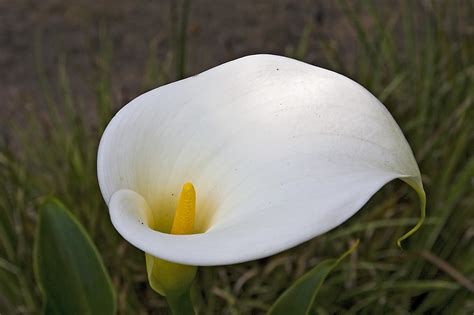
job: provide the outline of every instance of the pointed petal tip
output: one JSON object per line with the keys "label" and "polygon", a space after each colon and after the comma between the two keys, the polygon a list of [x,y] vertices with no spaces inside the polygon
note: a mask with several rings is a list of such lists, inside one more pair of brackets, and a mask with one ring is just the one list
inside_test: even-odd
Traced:
{"label": "pointed petal tip", "polygon": [[420,210],[420,215],[419,220],[415,226],[397,240],[397,246],[401,249],[403,249],[402,242],[417,232],[422,226],[425,220],[426,216],[426,194],[424,190],[420,176],[413,176],[409,177],[401,177],[400,179],[407,183],[411,187],[414,189],[418,196],[419,201],[420,205],[419,204]]}

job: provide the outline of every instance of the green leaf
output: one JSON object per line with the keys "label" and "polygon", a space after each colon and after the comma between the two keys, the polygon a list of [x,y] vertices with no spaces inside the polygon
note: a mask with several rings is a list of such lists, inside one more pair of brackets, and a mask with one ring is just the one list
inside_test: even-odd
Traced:
{"label": "green leaf", "polygon": [[115,314],[116,310],[116,297],[110,279],[98,252],[84,228],[60,202],[54,199],[48,199],[40,208],[38,228],[34,251],[34,262],[35,274],[43,294],[45,303],[44,314],[98,314],[102,315]]}
{"label": "green leaf", "polygon": [[298,315],[309,314],[309,313],[321,286],[326,278],[337,265],[357,248],[359,241],[357,241],[349,250],[344,253],[337,259],[329,259],[320,263],[300,278],[280,296],[270,309],[268,313],[270,315],[283,315],[287,314]]}

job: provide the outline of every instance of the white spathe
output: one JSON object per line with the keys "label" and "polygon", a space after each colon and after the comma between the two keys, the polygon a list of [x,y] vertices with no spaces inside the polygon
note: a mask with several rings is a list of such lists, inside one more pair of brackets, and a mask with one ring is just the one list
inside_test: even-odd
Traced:
{"label": "white spathe", "polygon": [[[386,183],[396,178],[403,178],[419,192],[423,191],[419,169],[406,139],[386,108],[371,94],[357,83],[339,74],[285,57],[270,55],[254,55],[228,62],[197,75],[150,91],[136,98],[119,111],[109,124],[101,140],[98,156],[98,180],[115,228],[131,244],[156,257],[186,265],[219,265],[243,262],[271,255],[306,241],[339,225],[354,214]],[[169,232],[182,185],[191,181],[196,189],[196,235],[172,235],[150,229],[148,223],[165,232]]]}

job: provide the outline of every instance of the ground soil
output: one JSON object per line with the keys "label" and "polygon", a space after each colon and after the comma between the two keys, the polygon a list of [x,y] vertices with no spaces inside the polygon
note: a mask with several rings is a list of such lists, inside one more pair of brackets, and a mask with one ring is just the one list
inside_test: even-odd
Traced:
{"label": "ground soil", "polygon": [[[5,130],[5,122],[22,116],[25,108],[33,107],[39,111],[44,110],[44,97],[38,81],[38,65],[43,65],[44,71],[53,86],[57,80],[58,64],[63,60],[69,74],[74,96],[87,107],[95,102],[97,56],[101,43],[101,33],[109,40],[112,46],[112,88],[117,95],[117,108],[141,92],[146,65],[150,57],[161,67],[166,69],[171,51],[173,16],[171,7],[180,1],[80,0],[73,1],[51,0],[0,0],[0,87],[1,129]],[[303,1],[281,0],[269,1],[200,0],[191,2],[188,27],[187,74],[192,75],[229,60],[245,55],[259,53],[284,54],[297,45],[306,24],[313,23],[313,30],[305,60],[315,64],[324,64],[319,43],[323,41],[334,41],[339,49],[344,51],[347,58],[351,58],[355,43],[354,34],[338,5],[331,1]],[[381,7],[386,7],[392,1],[384,1]]]}

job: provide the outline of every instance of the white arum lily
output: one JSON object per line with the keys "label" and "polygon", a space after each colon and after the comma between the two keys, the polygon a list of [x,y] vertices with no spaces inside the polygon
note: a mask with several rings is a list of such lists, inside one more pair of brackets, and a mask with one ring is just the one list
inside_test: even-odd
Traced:
{"label": "white arum lily", "polygon": [[[171,262],[195,266],[233,264],[265,257],[302,243],[339,225],[356,213],[376,191],[393,179],[400,178],[414,188],[421,198],[423,219],[425,199],[419,169],[404,135],[388,111],[372,94],[355,82],[337,73],[284,57],[269,55],[254,55],[228,62],[197,75],[150,91],[136,98],[118,112],[107,127],[100,144],[98,158],[98,177],[103,197],[108,205],[113,225],[127,241],[150,255]],[[183,184],[190,182],[195,188],[195,219],[191,232],[170,234]]]}

